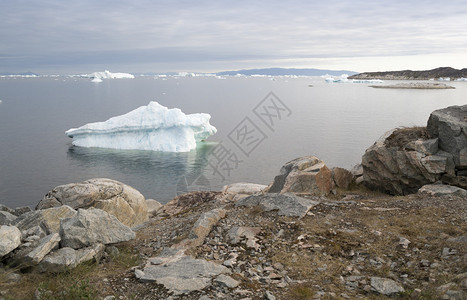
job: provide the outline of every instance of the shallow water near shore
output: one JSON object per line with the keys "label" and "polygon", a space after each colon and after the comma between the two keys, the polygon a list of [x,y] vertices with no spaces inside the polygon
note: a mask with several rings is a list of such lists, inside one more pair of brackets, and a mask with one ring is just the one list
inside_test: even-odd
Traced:
{"label": "shallow water near shore", "polygon": [[[106,177],[121,181],[138,189],[147,198],[152,198],[165,203],[179,192],[200,189],[220,189],[223,185],[234,182],[270,183],[284,163],[299,156],[314,155],[325,161],[328,166],[351,167],[359,162],[364,151],[387,130],[400,126],[425,125],[429,115],[433,110],[452,105],[466,104],[467,82],[449,82],[457,89],[441,90],[408,90],[372,89],[366,84],[347,83],[343,84],[328,84],[320,77],[296,78],[278,77],[274,78],[260,77],[190,77],[168,78],[139,77],[132,79],[106,80],[97,84],[81,78],[0,78],[0,199],[0,203],[13,207],[27,205],[34,207],[47,191],[58,185],[99,177]],[[131,151],[74,147],[64,133],[68,129],[126,113],[142,105],[147,105],[151,101],[157,101],[168,108],[177,107],[186,113],[206,112],[212,115],[211,124],[217,127],[218,133],[193,151],[186,153],[166,153],[147,151]],[[236,156],[236,162],[230,160],[230,170],[213,168],[214,151],[220,145],[228,151],[229,157]],[[257,134],[252,141],[257,141],[247,147],[240,145],[239,134],[247,125],[256,129]],[[270,91],[280,109],[273,119],[260,112],[268,105]]]}

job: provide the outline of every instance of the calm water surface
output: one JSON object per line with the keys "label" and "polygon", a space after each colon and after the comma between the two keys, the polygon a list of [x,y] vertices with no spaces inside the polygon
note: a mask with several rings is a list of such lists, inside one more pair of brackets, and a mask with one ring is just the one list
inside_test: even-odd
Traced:
{"label": "calm water surface", "polygon": [[[25,205],[35,206],[45,193],[57,185],[99,177],[107,177],[127,183],[142,192],[146,198],[153,198],[165,203],[181,191],[197,189],[218,189],[227,183],[240,182],[270,183],[284,163],[299,156],[314,155],[325,161],[328,166],[351,167],[360,161],[365,149],[387,130],[399,126],[425,125],[431,111],[451,105],[466,105],[467,82],[449,82],[457,89],[449,90],[410,90],[372,89],[366,84],[326,84],[322,78],[296,78],[230,77],[223,79],[212,77],[161,78],[141,77],[134,79],[107,80],[98,84],[79,78],[0,78],[0,183],[0,203],[13,207]],[[98,121],[127,112],[154,100],[169,108],[177,107],[186,113],[204,112],[212,115],[211,124],[217,127],[218,133],[190,153],[165,153],[146,151],[129,151],[73,147],[70,139],[64,133],[67,129]],[[292,113],[274,119],[274,126],[267,127],[252,110],[272,91]],[[263,134],[261,141],[247,156],[234,144],[236,129],[241,129],[245,118]],[[214,172],[210,165],[215,157],[211,152],[219,143],[240,161],[237,168],[222,172],[224,178]]]}

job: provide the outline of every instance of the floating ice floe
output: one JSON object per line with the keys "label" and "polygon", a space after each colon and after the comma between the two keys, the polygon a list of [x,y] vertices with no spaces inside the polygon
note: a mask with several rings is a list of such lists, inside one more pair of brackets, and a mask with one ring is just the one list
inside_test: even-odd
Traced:
{"label": "floating ice floe", "polygon": [[384,83],[384,81],[379,79],[355,79],[351,81],[353,82],[351,83],[368,83],[372,84],[377,83]]}
{"label": "floating ice floe", "polygon": [[456,81],[467,81],[467,78],[462,77],[455,80]]}
{"label": "floating ice floe", "polygon": [[328,76],[325,79],[326,82],[331,83],[336,83],[349,82],[348,77],[350,75],[344,74],[342,74],[342,75],[338,77]]}
{"label": "floating ice floe", "polygon": [[94,147],[120,149],[131,149],[148,150],[170,152],[187,152],[196,148],[196,143],[209,137],[217,132],[217,129],[209,123],[211,115],[204,113],[189,114],[187,115],[177,108],[169,109],[161,105],[157,102],[153,101],[146,106],[142,106],[130,112],[120,116],[113,117],[104,122],[90,123],[78,128],[69,129],[66,133],[68,136],[73,138],[73,145],[83,147]]}

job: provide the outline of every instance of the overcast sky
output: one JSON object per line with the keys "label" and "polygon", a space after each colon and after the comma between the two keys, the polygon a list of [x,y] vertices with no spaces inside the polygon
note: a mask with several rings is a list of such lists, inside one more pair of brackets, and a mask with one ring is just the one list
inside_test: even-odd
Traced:
{"label": "overcast sky", "polygon": [[280,0],[260,1],[238,1],[112,0],[76,0],[72,1],[54,0],[0,0],[0,72],[79,73],[108,69],[114,72],[216,71],[248,68],[281,67],[339,69],[362,71],[413,69],[430,69],[440,66],[467,67],[467,0],[434,1],[383,0],[309,1]]}

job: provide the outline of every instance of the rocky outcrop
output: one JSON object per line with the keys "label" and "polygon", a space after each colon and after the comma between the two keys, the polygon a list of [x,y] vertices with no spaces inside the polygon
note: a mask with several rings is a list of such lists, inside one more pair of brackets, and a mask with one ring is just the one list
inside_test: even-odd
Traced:
{"label": "rocky outcrop", "polygon": [[449,77],[451,79],[459,78],[463,78],[467,77],[467,68],[461,69],[456,69],[449,67],[441,67],[434,69],[430,70],[418,71],[407,70],[399,71],[375,72],[367,72],[354,75],[347,77],[350,79],[371,79],[394,80],[425,80],[443,78]]}
{"label": "rocky outcrop", "polygon": [[424,185],[440,181],[447,184],[456,185],[463,188],[467,187],[467,177],[463,176],[463,170],[467,168],[467,162],[464,155],[467,151],[467,105],[462,106],[455,106],[435,111],[430,115],[427,128],[406,128],[394,129],[386,133],[368,149],[362,157],[363,177],[364,184],[371,188],[397,195],[414,193]]}
{"label": "rocky outcrop", "polygon": [[201,290],[209,286],[213,278],[221,274],[230,273],[230,271],[227,267],[201,259],[196,259],[190,256],[185,255],[180,251],[170,256],[162,256],[150,259],[144,269],[135,271],[136,277],[143,282],[155,282],[163,285],[170,291],[177,295],[194,291]]}
{"label": "rocky outcrop", "polygon": [[52,191],[48,192],[35,208],[39,210],[64,205],[68,205],[74,209],[95,207],[104,210],[113,215],[124,224],[131,227],[141,224],[148,220],[148,210],[144,196],[135,189],[118,181],[102,178],[88,180],[81,183],[71,183],[55,187]]}
{"label": "rocky outcrop", "polygon": [[427,131],[430,137],[438,139],[439,149],[440,149],[452,155],[456,168],[462,167],[467,168],[467,105],[462,106],[452,106],[432,112],[427,123]]}
{"label": "rocky outcrop", "polygon": [[18,247],[21,243],[21,233],[19,229],[17,227],[13,226],[1,225],[0,228],[0,258],[6,255]]}
{"label": "rocky outcrop", "polygon": [[269,193],[284,193],[288,192],[297,193],[305,193],[315,195],[328,195],[334,187],[334,183],[332,179],[332,173],[323,161],[314,156],[307,156],[295,159],[285,164],[280,170],[280,174],[275,177],[274,181],[267,191]]}
{"label": "rocky outcrop", "polygon": [[90,246],[97,243],[108,244],[131,240],[135,238],[135,234],[130,228],[123,224],[114,216],[100,209],[92,208],[87,210],[83,209],[79,209],[77,214],[71,218],[65,219],[61,222],[60,228],[61,246],[76,249]]}
{"label": "rocky outcrop", "polygon": [[[26,209],[21,209],[24,213],[14,220],[15,226],[2,226],[0,232],[0,256],[6,265],[22,270],[45,272],[61,272],[75,267],[80,263],[94,259],[99,259],[104,249],[104,245],[129,240],[135,238],[135,234],[130,228],[123,224],[114,216],[100,209],[92,208],[87,210],[81,209],[77,211],[66,205],[34,211]],[[1,212],[14,211],[18,212],[21,210],[11,210],[3,206]]]}
{"label": "rocky outcrop", "polygon": [[296,196],[292,193],[284,194],[268,193],[261,195],[253,195],[240,200],[236,204],[236,206],[241,206],[254,207],[259,206],[264,211],[272,211],[277,210],[279,216],[302,217],[309,211],[309,209],[320,203],[316,201]]}

